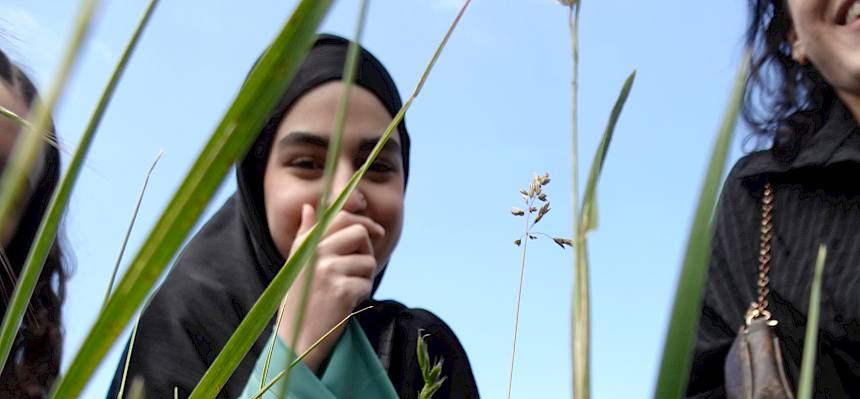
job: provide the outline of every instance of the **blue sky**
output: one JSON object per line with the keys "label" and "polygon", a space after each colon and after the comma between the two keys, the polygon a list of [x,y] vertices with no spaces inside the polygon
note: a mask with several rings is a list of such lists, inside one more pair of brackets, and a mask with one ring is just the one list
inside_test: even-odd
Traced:
{"label": "blue sky", "polygon": [[[547,190],[554,207],[539,230],[555,235],[569,235],[571,210],[570,51],[566,9],[552,0],[475,0],[407,118],[414,143],[404,232],[377,298],[394,298],[410,306],[430,309],[450,324],[467,350],[483,397],[494,398],[505,395],[521,252],[511,243],[520,233],[521,221],[508,214],[533,172],[548,172],[554,177]],[[622,82],[634,68],[638,78],[617,128],[598,193],[601,226],[590,238],[593,325],[592,384],[594,398],[651,397],[669,312],[688,230],[708,157],[741,52],[746,2],[633,1],[585,1],[581,16],[580,89],[580,153],[581,183]],[[130,260],[229,104],[249,68],[289,14],[297,1],[162,0],[110,105],[72,199],[65,230],[76,262],[64,310],[66,367],[94,319],[145,172],[160,149],[166,151],[151,180],[126,256]],[[545,239],[529,246],[513,392],[514,397],[571,397],[569,349],[572,250],[563,251]],[[461,2],[455,0],[373,0],[363,43],[388,66],[404,95],[409,93]],[[103,1],[93,30],[55,116],[66,154],[73,150],[90,113],[145,4],[143,0]],[[0,4],[0,46],[24,66],[43,89],[49,84],[79,3],[7,0]],[[349,36],[353,32],[357,1],[341,1],[331,12],[321,30]],[[119,358],[118,343],[85,392],[87,398],[102,398]],[[202,220],[208,217],[236,187],[230,174]],[[732,161],[742,154],[741,140],[735,140]]]}

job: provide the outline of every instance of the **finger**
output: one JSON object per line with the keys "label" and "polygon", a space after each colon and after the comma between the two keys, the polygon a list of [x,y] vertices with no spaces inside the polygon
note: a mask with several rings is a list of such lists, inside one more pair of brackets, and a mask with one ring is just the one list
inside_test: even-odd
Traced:
{"label": "finger", "polygon": [[352,254],[354,255],[336,256],[324,258],[319,261],[317,272],[324,278],[355,277],[364,278],[369,280],[373,277],[377,264],[376,259],[370,255],[364,255]]}
{"label": "finger", "polygon": [[324,236],[330,235],[351,225],[358,224],[364,225],[370,235],[370,236],[380,238],[385,235],[385,229],[380,225],[367,216],[359,215],[344,211],[342,211],[337,214],[332,222],[329,226]]}
{"label": "finger", "polygon": [[322,240],[317,248],[319,256],[330,255],[348,255],[353,254],[374,255],[372,243],[368,231],[364,225],[360,224],[354,224],[335,232]]}
{"label": "finger", "polygon": [[301,219],[299,228],[296,235],[301,236],[306,235],[311,229],[316,222],[316,217],[314,207],[306,203],[302,205],[301,214]]}

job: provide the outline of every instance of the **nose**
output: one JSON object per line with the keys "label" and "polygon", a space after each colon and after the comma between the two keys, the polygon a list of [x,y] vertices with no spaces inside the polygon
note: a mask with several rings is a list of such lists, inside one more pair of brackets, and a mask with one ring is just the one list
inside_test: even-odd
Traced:
{"label": "nose", "polygon": [[[362,214],[367,210],[367,202],[360,183],[350,195],[344,205],[343,210],[351,213]],[[350,168],[338,168],[333,184],[331,193],[333,201],[337,196],[347,185],[353,174]]]}
{"label": "nose", "polygon": [[343,209],[351,213],[358,214],[363,214],[367,208],[367,201],[361,190],[357,188],[353,191],[345,204]]}

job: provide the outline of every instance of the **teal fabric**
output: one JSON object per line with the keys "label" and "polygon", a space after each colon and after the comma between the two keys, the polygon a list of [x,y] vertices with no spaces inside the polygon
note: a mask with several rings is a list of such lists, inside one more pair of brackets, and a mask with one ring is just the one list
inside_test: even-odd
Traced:
{"label": "teal fabric", "polygon": [[[278,396],[282,389],[282,383],[278,382],[261,397],[268,399],[338,399],[353,398],[398,399],[396,391],[371,345],[359,324],[354,320],[350,320],[344,332],[332,352],[321,377],[316,376],[302,361],[291,370],[287,392],[284,397]],[[284,369],[288,356],[292,351],[274,331],[276,341],[267,375],[267,382]],[[257,361],[253,372],[240,398],[250,398],[260,390],[263,369],[265,365],[268,346]]]}

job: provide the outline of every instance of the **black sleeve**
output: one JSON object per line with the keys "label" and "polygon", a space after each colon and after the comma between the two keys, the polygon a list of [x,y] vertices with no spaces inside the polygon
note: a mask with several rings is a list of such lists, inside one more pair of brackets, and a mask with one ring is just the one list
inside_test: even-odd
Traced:
{"label": "black sleeve", "polygon": [[[142,315],[132,352],[126,385],[126,391],[135,377],[141,377],[144,381],[146,398],[174,398],[174,388],[178,389],[180,398],[188,397],[233,333],[245,313],[244,306],[251,297],[239,298],[226,294],[223,286],[212,280],[203,280],[181,275],[168,280]],[[219,393],[218,398],[235,398],[243,388],[270,330],[266,330],[258,339]],[[109,399],[115,399],[121,382],[125,358],[125,354],[120,360],[108,395]]]}
{"label": "black sleeve", "polygon": [[724,363],[748,304],[755,287],[754,280],[758,239],[755,228],[760,220],[758,202],[736,176],[741,160],[729,175],[723,188],[714,218],[714,229],[707,277],[687,389],[687,398],[725,398],[724,377]]}
{"label": "black sleeve", "polygon": [[[215,348],[200,335],[189,332],[200,330],[189,324],[183,325],[188,321],[184,316],[186,309],[181,302],[169,300],[171,295],[157,295],[153,302],[144,312],[140,321],[130,360],[126,382],[126,395],[134,378],[143,378],[145,398],[174,398],[174,387],[179,389],[180,397],[187,397],[207,368],[207,363],[204,358],[208,353],[215,352]],[[129,347],[128,342],[120,360],[108,394],[109,399],[117,398]]]}

